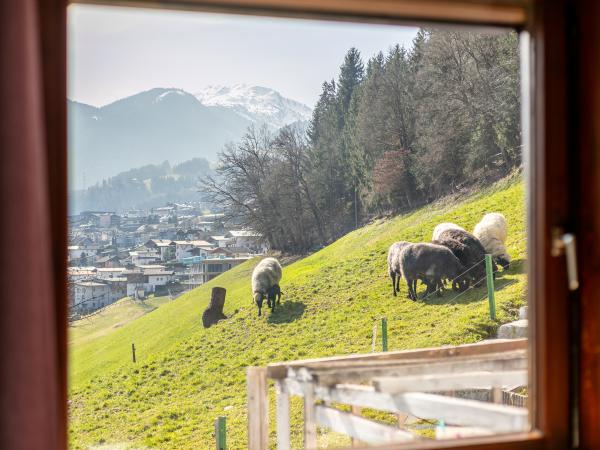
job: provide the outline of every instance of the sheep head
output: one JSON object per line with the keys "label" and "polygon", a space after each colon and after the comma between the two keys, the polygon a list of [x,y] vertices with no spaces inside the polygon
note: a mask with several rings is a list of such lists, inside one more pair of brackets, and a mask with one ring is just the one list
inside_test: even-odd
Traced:
{"label": "sheep head", "polygon": [[263,293],[259,292],[254,292],[253,297],[253,299],[256,304],[258,308],[258,316],[262,315],[261,311],[263,302],[265,296]]}

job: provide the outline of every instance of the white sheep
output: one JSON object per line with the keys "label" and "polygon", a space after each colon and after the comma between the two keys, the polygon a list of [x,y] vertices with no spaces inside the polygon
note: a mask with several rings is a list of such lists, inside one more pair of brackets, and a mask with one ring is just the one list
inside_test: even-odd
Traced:
{"label": "white sheep", "polygon": [[456,230],[466,231],[465,229],[453,223],[441,223],[434,228],[433,233],[432,240],[435,241],[439,240],[440,236],[444,231],[452,229],[458,229]]}
{"label": "white sheep", "polygon": [[503,214],[497,213],[487,213],[475,227],[472,234],[478,238],[487,253],[491,254],[495,261],[505,269],[509,268],[511,258],[506,249],[505,244],[507,237],[508,230],[507,226],[507,222]]}
{"label": "white sheep", "polygon": [[[274,309],[275,303],[275,296],[270,293],[279,292],[279,285],[282,275],[282,269],[279,262],[276,258],[268,257],[261,261],[254,269],[252,275],[252,285],[253,299],[258,307],[258,315],[261,316],[261,309],[264,298],[267,297],[268,305],[271,309]],[[273,289],[276,285],[277,289]]]}

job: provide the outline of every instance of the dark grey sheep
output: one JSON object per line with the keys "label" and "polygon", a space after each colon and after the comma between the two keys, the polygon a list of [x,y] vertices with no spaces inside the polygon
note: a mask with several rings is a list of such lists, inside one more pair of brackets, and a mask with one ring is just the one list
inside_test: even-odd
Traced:
{"label": "dark grey sheep", "polygon": [[[444,246],[450,249],[459,260],[467,271],[467,278],[476,286],[485,279],[486,275],[485,265],[483,261],[485,257],[485,250],[479,240],[470,233],[464,230],[452,229],[447,229],[438,236],[436,243]],[[493,267],[494,272],[498,269],[494,262]]]}
{"label": "dark grey sheep", "polygon": [[402,250],[412,243],[405,241],[400,241],[391,245],[388,251],[388,274],[392,280],[393,294],[395,297],[399,290],[399,286],[401,278],[402,278],[401,261],[400,259]]}
{"label": "dark grey sheep", "polygon": [[402,252],[401,257],[401,262],[402,274],[406,280],[409,292],[409,296],[413,301],[417,301],[416,286],[416,280],[420,279],[428,285],[427,293],[437,290],[440,297],[442,290],[438,288],[443,285],[442,280],[447,279],[452,280],[453,284],[461,282],[461,275],[464,271],[464,267],[456,256],[447,247],[440,245],[428,243],[409,244]]}

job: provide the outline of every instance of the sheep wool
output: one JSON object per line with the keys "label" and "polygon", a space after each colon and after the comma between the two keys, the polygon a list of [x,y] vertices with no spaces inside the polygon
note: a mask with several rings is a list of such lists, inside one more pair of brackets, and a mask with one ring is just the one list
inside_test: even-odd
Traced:
{"label": "sheep wool", "polygon": [[439,240],[440,236],[444,231],[451,230],[456,230],[467,231],[461,227],[453,223],[443,223],[439,224],[434,228],[433,233],[432,240],[435,241]]}
{"label": "sheep wool", "polygon": [[505,244],[508,232],[506,219],[501,213],[487,213],[475,227],[472,234],[477,237],[483,246],[486,252],[492,255],[494,259],[504,267],[507,267],[511,259],[506,249]]}
{"label": "sheep wool", "polygon": [[252,285],[253,299],[259,308],[259,315],[261,315],[262,300],[267,294],[270,288],[279,284],[282,276],[282,268],[277,258],[267,257],[260,262],[254,269],[252,275]]}

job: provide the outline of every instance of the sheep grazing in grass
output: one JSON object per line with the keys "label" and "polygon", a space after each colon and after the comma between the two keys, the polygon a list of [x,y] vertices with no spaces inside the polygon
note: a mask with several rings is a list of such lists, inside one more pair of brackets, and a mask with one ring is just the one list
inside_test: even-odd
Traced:
{"label": "sheep grazing in grass", "polygon": [[264,298],[267,297],[268,306],[273,310],[275,307],[275,297],[279,292],[279,298],[281,293],[279,287],[279,283],[282,276],[282,269],[279,260],[269,257],[262,260],[254,269],[252,275],[252,285],[253,299],[258,308],[258,315],[261,316],[261,311]]}
{"label": "sheep grazing in grass", "polygon": [[475,227],[473,231],[473,235],[478,238],[487,253],[491,254],[495,261],[506,270],[509,268],[511,258],[507,251],[505,244],[507,236],[507,222],[503,214],[497,213],[487,213]]}
{"label": "sheep grazing in grass", "polygon": [[[486,273],[484,261],[485,255],[485,250],[479,240],[467,231],[458,229],[445,229],[434,242],[444,246],[451,250],[468,272],[465,278],[470,279],[473,284],[477,285],[486,278]],[[496,267],[494,263],[494,272],[496,271]]]}
{"label": "sheep grazing in grass", "polygon": [[457,225],[453,223],[445,222],[447,223],[442,223],[436,226],[433,231],[432,240],[433,241],[439,240],[439,236],[444,232],[447,230],[459,230],[466,231],[466,230],[458,225]]}
{"label": "sheep grazing in grass", "polygon": [[388,273],[392,281],[393,295],[396,296],[399,290],[399,286],[401,278],[402,278],[401,261],[400,259],[402,250],[407,247],[410,243],[406,241],[401,241],[395,243],[391,245],[388,251]]}
{"label": "sheep grazing in grass", "polygon": [[461,275],[464,271],[464,267],[456,256],[445,246],[428,243],[419,243],[406,246],[401,254],[401,262],[402,274],[407,283],[409,294],[409,298],[414,301],[417,301],[416,286],[416,282],[419,278],[427,284],[427,294],[437,290],[438,296],[442,296],[440,287],[443,287],[443,279],[451,279],[454,285],[461,285]]}

